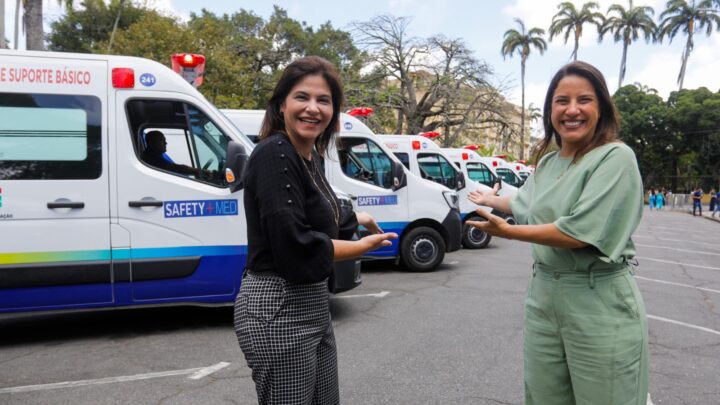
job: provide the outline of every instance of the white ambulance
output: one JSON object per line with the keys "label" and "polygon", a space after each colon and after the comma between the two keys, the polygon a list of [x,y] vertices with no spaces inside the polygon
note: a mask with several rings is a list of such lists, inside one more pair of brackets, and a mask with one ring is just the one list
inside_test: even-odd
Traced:
{"label": "white ambulance", "polygon": [[515,188],[515,189],[519,188],[524,184],[524,180],[520,176],[517,170],[503,158],[498,156],[492,157],[482,157],[483,161],[487,162],[493,169],[498,176],[502,178],[503,182]]}
{"label": "white ambulance", "polygon": [[[461,229],[457,193],[443,186],[427,181],[406,171],[404,167],[369,128],[358,119],[343,113],[340,118],[339,150],[332,146],[329,152],[331,158],[324,160],[325,174],[332,185],[352,195],[357,210],[369,212],[385,232],[398,232],[399,238],[393,241],[392,246],[384,247],[367,254],[366,258],[395,259],[410,271],[433,271],[443,261],[445,253],[457,250],[461,247],[460,237]],[[263,110],[222,110],[232,122],[250,136],[258,135],[264,115]]]}
{"label": "white ambulance", "polygon": [[523,182],[523,184],[532,173],[532,170],[528,166],[523,163],[519,161],[515,162],[509,162],[508,164],[512,167],[513,167],[515,171],[520,177]]}
{"label": "white ambulance", "polygon": [[188,303],[204,305],[232,303],[238,291],[247,257],[247,238],[240,180],[245,161],[254,144],[182,77],[161,64],[141,58],[100,55],[0,50],[0,313]]}
{"label": "white ambulance", "polygon": [[[498,175],[495,169],[501,164],[501,159],[481,156],[474,151],[469,149],[451,148],[444,148],[442,149],[456,166],[463,172],[467,179],[469,189],[486,191],[500,181],[500,189],[498,194],[502,196],[513,196],[517,194],[517,188],[504,182],[501,176]],[[513,216],[501,212],[493,209],[492,213],[505,218],[508,223],[515,224],[516,222]]]}
{"label": "white ambulance", "polygon": [[463,222],[462,235],[462,246],[469,249],[477,249],[486,247],[491,240],[491,236],[471,226],[464,224],[468,220],[484,220],[474,212],[478,207],[490,211],[490,207],[480,207],[468,200],[468,195],[474,188],[468,187],[467,176],[453,164],[449,156],[433,141],[422,136],[414,135],[378,135],[378,137],[412,173],[426,180],[438,183],[458,192],[461,218]]}

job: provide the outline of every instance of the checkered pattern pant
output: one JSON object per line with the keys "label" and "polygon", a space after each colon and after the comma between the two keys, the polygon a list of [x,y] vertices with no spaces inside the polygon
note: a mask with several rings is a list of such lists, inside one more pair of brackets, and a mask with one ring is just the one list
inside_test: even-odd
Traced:
{"label": "checkered pattern pant", "polygon": [[259,404],[339,404],[338,373],[335,340],[329,310],[327,281],[300,285],[289,284],[282,278],[272,275],[249,274],[244,278],[235,304],[234,321],[236,335],[255,383]]}

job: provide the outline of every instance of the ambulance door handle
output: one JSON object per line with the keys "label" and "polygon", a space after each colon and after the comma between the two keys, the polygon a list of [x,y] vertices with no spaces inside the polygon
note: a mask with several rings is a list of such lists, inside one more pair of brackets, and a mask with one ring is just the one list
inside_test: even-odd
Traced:
{"label": "ambulance door handle", "polygon": [[146,207],[162,207],[163,205],[163,201],[155,200],[141,200],[139,201],[129,201],[129,207],[137,208]]}
{"label": "ambulance door handle", "polygon": [[73,209],[80,209],[84,208],[84,202],[62,201],[57,201],[55,202],[48,202],[47,204],[47,208],[50,209],[68,208]]}

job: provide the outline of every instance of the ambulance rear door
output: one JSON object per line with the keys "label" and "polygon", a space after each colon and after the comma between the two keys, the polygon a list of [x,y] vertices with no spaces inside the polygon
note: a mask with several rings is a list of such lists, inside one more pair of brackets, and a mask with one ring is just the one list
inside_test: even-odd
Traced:
{"label": "ambulance rear door", "polygon": [[0,312],[31,310],[71,309],[111,305],[113,301],[110,248],[107,112],[107,61],[91,57],[83,59],[58,58],[55,53],[0,51]]}

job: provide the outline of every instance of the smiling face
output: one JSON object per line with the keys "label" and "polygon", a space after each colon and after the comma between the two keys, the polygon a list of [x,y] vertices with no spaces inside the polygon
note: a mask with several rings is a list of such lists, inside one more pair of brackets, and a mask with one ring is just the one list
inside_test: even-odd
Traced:
{"label": "smiling face", "polygon": [[317,138],[325,131],[333,115],[333,109],[331,89],[325,79],[320,75],[309,75],[300,80],[291,90],[281,105],[280,110],[283,116],[286,132],[297,149],[307,157],[310,153]]}
{"label": "smiling face", "polygon": [[574,75],[568,75],[561,79],[553,94],[552,103],[551,122],[555,131],[560,137],[562,141],[561,156],[571,156],[576,151],[589,142],[593,136],[600,116],[598,97],[591,83],[587,79]]}

